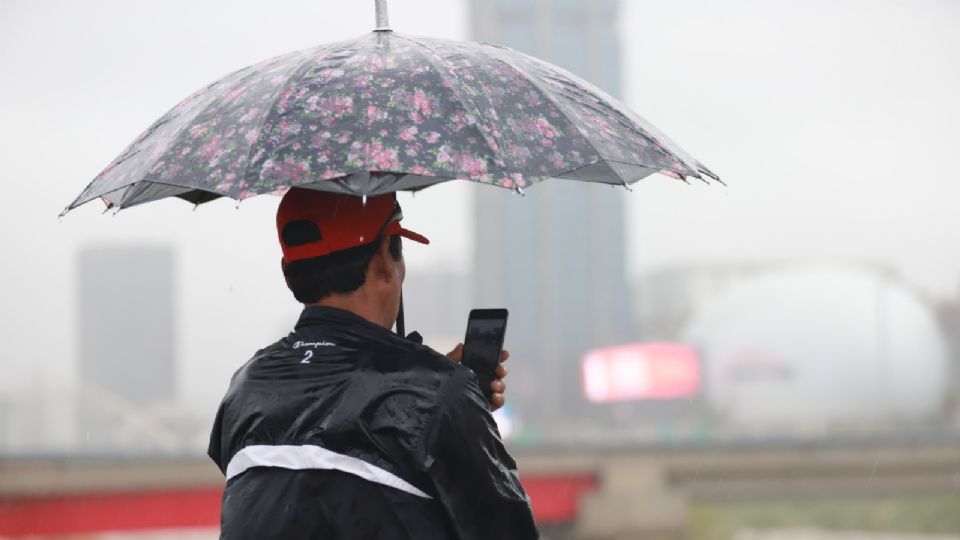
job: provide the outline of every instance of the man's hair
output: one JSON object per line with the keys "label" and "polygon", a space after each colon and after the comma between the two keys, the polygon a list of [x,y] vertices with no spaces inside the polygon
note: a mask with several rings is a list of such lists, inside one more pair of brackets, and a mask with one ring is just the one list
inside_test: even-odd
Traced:
{"label": "man's hair", "polygon": [[[298,301],[305,304],[314,303],[334,294],[350,293],[362,287],[365,281],[370,262],[385,238],[379,235],[373,242],[320,257],[311,258],[292,262],[283,266],[283,271],[288,287]],[[319,233],[316,227],[302,226],[303,222],[292,222],[282,230],[283,240],[287,245],[292,246],[308,243],[318,239]],[[402,259],[402,247],[400,235],[392,235],[386,238],[390,255],[396,262]]]}

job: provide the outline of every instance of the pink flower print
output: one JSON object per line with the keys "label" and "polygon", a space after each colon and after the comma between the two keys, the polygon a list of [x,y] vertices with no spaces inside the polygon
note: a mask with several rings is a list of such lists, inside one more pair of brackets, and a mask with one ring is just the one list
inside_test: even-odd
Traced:
{"label": "pink flower print", "polygon": [[523,187],[524,184],[523,175],[519,173],[513,173],[507,177],[500,180],[500,185],[506,188]]}
{"label": "pink flower print", "polygon": [[390,132],[386,129],[382,129],[378,132],[381,137],[386,137],[388,134]]}
{"label": "pink flower print", "polygon": [[421,89],[417,89],[412,96],[412,103],[414,108],[419,111],[428,116],[430,115],[434,106],[434,100]]}
{"label": "pink flower print", "polygon": [[342,133],[337,139],[338,143],[342,144],[346,143],[349,139],[349,135],[346,133]]}
{"label": "pink flower print", "polygon": [[375,105],[369,104],[366,111],[367,121],[368,125],[372,124],[377,118],[378,109]]}
{"label": "pink flower print", "polygon": [[427,171],[422,166],[418,165],[414,165],[411,169],[412,174],[423,174]]}
{"label": "pink flower print", "polygon": [[257,129],[252,129],[247,131],[244,137],[248,144],[252,144],[255,143],[258,137]]}
{"label": "pink flower print", "polygon": [[418,124],[422,122],[422,118],[420,114],[416,111],[412,111],[409,115],[410,120],[417,124]]}
{"label": "pink flower print", "polygon": [[396,168],[398,164],[397,158],[398,154],[397,150],[392,148],[384,148],[380,142],[376,142],[368,146],[367,150],[371,160],[375,163],[379,170],[388,170]]}
{"label": "pink flower print", "polygon": [[247,123],[254,119],[257,115],[259,111],[255,108],[251,108],[239,118],[239,123]]}
{"label": "pink flower print", "polygon": [[281,139],[287,139],[289,136],[298,134],[301,130],[301,124],[294,122],[287,122],[286,120],[282,120],[279,126]]}
{"label": "pink flower print", "polygon": [[432,144],[436,143],[439,139],[440,138],[440,134],[436,131],[432,131],[427,135],[425,139],[427,143]]}
{"label": "pink flower print", "polygon": [[215,189],[219,191],[227,191],[232,190],[233,184],[237,177],[237,175],[233,173],[228,173],[221,182],[216,185]]}
{"label": "pink flower print", "polygon": [[468,153],[464,152],[457,157],[456,163],[460,169],[466,172],[468,177],[472,178],[476,178],[486,173],[486,164],[485,160],[473,156]]}
{"label": "pink flower print", "polygon": [[401,130],[399,135],[400,139],[406,141],[410,141],[414,139],[418,132],[417,126],[410,126]]}
{"label": "pink flower print", "polygon": [[238,85],[228,90],[224,93],[222,98],[225,103],[232,103],[246,91],[246,87],[242,85]]}
{"label": "pink flower print", "polygon": [[196,124],[190,127],[190,133],[192,138],[195,139],[199,138],[206,134],[208,130],[207,126],[203,124]]}
{"label": "pink flower print", "polygon": [[449,148],[447,145],[443,145],[439,148],[436,160],[437,163],[445,163],[450,162],[452,157],[449,152]]}
{"label": "pink flower print", "polygon": [[320,71],[318,75],[318,79],[323,83],[327,83],[333,79],[341,77],[345,72],[341,69],[325,69]]}
{"label": "pink flower print", "polygon": [[353,101],[351,96],[329,96],[318,99],[318,106],[324,115],[332,116],[338,118],[344,115],[353,113]]}
{"label": "pink flower print", "polygon": [[536,129],[539,135],[545,138],[552,138],[557,136],[558,132],[550,123],[546,118],[542,117],[536,119],[535,124]]}
{"label": "pink flower print", "polygon": [[540,96],[533,90],[528,90],[530,91],[525,92],[523,97],[526,102],[531,106],[535,107],[541,104]]}
{"label": "pink flower print", "polygon": [[290,159],[283,162],[274,163],[270,170],[274,175],[287,181],[294,182],[298,182],[304,180],[308,175],[309,170],[307,164],[300,162],[296,162]]}
{"label": "pink flower print", "polygon": [[554,151],[550,157],[550,161],[553,166],[557,168],[563,168],[565,165],[563,155],[558,152]]}
{"label": "pink flower print", "polygon": [[359,141],[355,141],[350,145],[350,149],[347,154],[347,161],[354,161],[359,158],[363,148],[363,144]]}
{"label": "pink flower print", "polygon": [[358,75],[353,79],[355,87],[362,88],[368,86],[372,81],[372,77],[366,73],[362,75]]}

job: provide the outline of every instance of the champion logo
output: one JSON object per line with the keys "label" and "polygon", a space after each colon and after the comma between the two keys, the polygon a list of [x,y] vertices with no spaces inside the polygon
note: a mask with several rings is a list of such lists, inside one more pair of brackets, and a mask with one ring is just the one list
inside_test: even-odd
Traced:
{"label": "champion logo", "polygon": [[296,341],[293,345],[293,349],[298,349],[304,347],[318,348],[319,347],[336,347],[335,343],[327,341],[309,342],[300,341]]}

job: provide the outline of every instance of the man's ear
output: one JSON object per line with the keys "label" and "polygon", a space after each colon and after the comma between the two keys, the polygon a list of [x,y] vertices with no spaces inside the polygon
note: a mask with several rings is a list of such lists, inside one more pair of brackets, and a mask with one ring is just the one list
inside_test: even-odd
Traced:
{"label": "man's ear", "polygon": [[376,252],[370,262],[368,273],[368,278],[373,277],[376,279],[383,279],[388,282],[393,279],[393,273],[389,263],[392,259],[389,250],[389,237],[384,237],[381,242]]}

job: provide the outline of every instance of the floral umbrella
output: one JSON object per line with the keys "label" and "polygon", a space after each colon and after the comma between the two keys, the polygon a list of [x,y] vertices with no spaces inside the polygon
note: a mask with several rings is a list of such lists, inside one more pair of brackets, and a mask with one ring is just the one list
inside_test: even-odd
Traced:
{"label": "floral umbrella", "polygon": [[110,207],[122,208],[172,196],[198,204],[223,196],[238,199],[297,186],[366,196],[401,190],[415,190],[455,178],[519,190],[551,177],[627,186],[657,171],[675,178],[719,178],[643,119],[600,90],[567,71],[511,49],[488,44],[410,37],[386,29],[385,12],[378,9],[378,30],[355,39],[290,53],[240,70],[214,82],[185,99],[146,130],[73,201],[64,212],[99,197]]}

